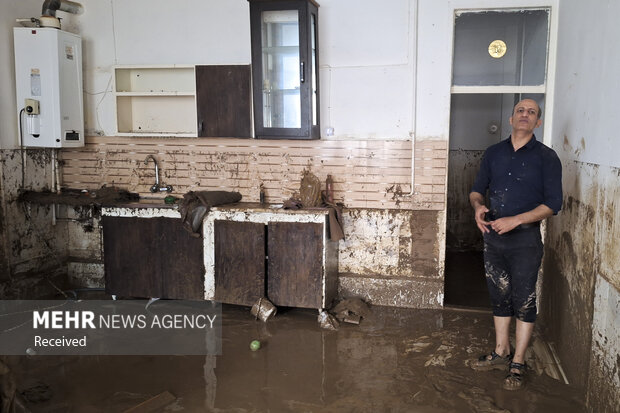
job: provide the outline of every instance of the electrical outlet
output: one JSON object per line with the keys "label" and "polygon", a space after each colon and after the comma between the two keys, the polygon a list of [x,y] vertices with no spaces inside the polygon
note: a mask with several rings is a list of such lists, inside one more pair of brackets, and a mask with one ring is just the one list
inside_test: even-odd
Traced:
{"label": "electrical outlet", "polygon": [[38,100],[30,99],[25,99],[25,110],[26,114],[31,115],[39,115],[40,113],[39,102]]}

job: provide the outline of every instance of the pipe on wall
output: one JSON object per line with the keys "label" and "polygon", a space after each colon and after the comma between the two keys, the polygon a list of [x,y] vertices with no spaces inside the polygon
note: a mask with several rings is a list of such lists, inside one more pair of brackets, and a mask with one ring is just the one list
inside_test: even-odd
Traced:
{"label": "pipe on wall", "polygon": [[415,193],[415,147],[417,124],[417,76],[418,54],[418,49],[419,39],[418,41],[419,32],[418,25],[419,19],[418,15],[419,11],[419,0],[415,0],[414,37],[415,35],[414,45],[413,70],[414,68],[413,81],[413,87],[412,122],[411,145],[411,192],[403,196],[412,197]]}
{"label": "pipe on wall", "polygon": [[59,10],[69,13],[74,14],[81,14],[83,11],[83,6],[79,3],[68,0],[45,0],[42,6],[42,15],[56,17],[56,11]]}

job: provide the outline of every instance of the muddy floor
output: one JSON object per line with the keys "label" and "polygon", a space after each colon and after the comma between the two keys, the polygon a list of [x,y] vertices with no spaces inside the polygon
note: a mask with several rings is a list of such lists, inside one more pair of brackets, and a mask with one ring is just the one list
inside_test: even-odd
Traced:
{"label": "muddy floor", "polygon": [[[91,356],[85,357],[35,356],[13,357],[8,360],[17,379],[18,390],[36,400],[26,403],[31,412],[122,412],[165,392],[174,397],[167,406],[153,411],[170,412],[419,412],[427,413],[454,412],[584,412],[576,389],[543,373],[533,351],[529,355],[529,363],[536,367],[529,372],[526,388],[515,393],[501,389],[502,371],[476,372],[467,367],[468,360],[492,348],[492,322],[490,313],[479,311],[443,310],[420,310],[373,307],[371,317],[362,320],[361,325],[343,324],[337,332],[319,329],[316,310],[280,309],[277,315],[266,323],[253,319],[247,307],[223,306],[223,354],[219,356]],[[248,345],[255,339],[261,340],[262,348],[252,352]]]}

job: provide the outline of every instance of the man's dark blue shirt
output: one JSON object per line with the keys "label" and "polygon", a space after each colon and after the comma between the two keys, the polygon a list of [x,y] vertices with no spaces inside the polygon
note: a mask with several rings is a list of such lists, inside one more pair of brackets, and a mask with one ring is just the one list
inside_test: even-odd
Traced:
{"label": "man's dark blue shirt", "polygon": [[560,161],[556,153],[532,136],[531,140],[517,151],[512,147],[511,137],[491,146],[485,151],[478,174],[471,191],[485,195],[489,189],[490,215],[491,220],[520,214],[531,210],[543,204],[553,210],[554,214],[558,213],[562,205],[562,185],[561,181],[562,169]]}

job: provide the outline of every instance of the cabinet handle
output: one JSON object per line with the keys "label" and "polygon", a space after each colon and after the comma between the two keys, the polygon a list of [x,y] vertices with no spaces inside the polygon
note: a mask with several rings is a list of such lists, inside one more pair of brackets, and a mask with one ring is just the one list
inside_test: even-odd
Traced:
{"label": "cabinet handle", "polygon": [[300,64],[300,82],[303,83],[305,82],[305,62],[302,61]]}
{"label": "cabinet handle", "polygon": [[199,126],[199,134],[202,134],[203,132],[203,125],[204,121],[201,120]]}

